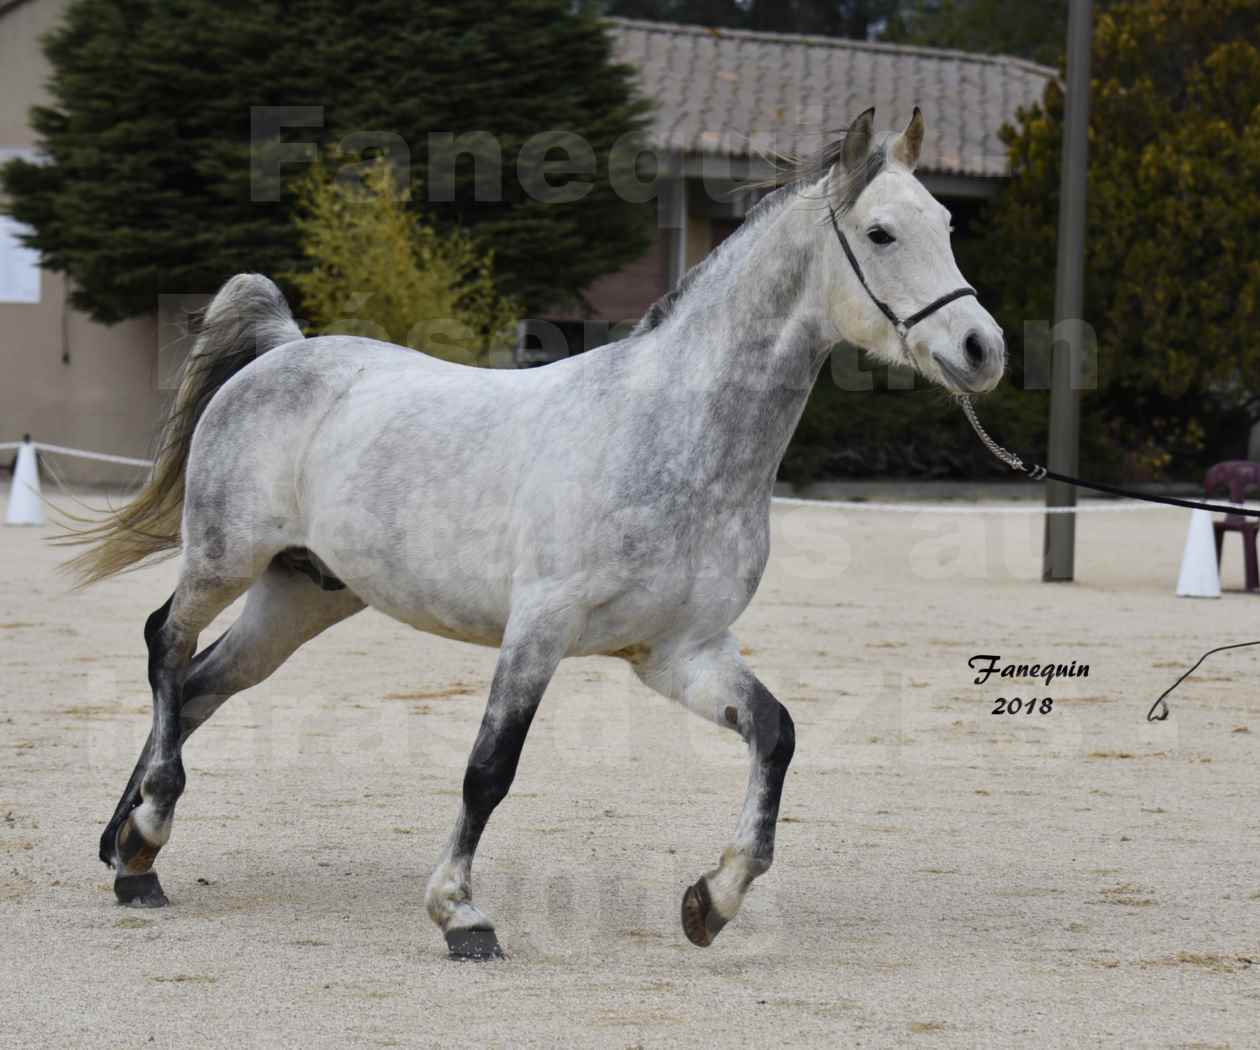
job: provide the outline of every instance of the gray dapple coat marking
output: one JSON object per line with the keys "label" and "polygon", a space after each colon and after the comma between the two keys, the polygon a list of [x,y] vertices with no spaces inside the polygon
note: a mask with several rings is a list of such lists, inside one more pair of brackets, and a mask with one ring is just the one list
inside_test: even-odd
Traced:
{"label": "gray dapple coat marking", "polygon": [[[827,223],[827,205],[834,207],[874,289],[904,316],[962,283],[948,244],[948,215],[911,175],[923,133],[918,111],[905,132],[875,141],[868,110],[843,141],[756,208],[742,230],[687,276],[684,291],[656,305],[628,340],[538,370],[477,371],[364,338],[302,338],[274,284],[254,274],[232,278],[212,303],[172,418],[172,445],[128,520],[134,535],[152,507],[183,507],[180,535],[112,555],[110,545],[138,541],[119,523],[111,527],[91,572],[98,577],[182,540],[184,562],[175,594],[148,624],[154,704],[153,733],[101,843],[102,857],[117,867],[118,898],[140,906],[166,903],[152,868],[184,785],[180,745],[230,695],[263,680],[307,639],[368,605],[421,630],[502,648],[486,711],[464,780],[463,803],[449,845],[427,887],[426,906],[457,956],[498,955],[492,924],[471,902],[471,862],[487,817],[507,792],[534,712],[558,662],[567,655],[606,654],[628,659],[644,683],[747,739],[752,763],[742,816],[719,865],[686,891],[682,925],[691,941],[706,945],[735,914],[751,881],[770,867],[780,793],[795,741],[791,718],[748,668],[729,629],[758,587],[769,552],[769,507],[774,475],[831,344],[845,338],[891,361],[908,362],[949,388],[989,389],[1001,376],[1004,352],[999,329],[974,299],[955,301],[916,327],[904,344],[858,283]],[[194,658],[199,634],[218,612],[247,591],[244,613],[221,640]]]}

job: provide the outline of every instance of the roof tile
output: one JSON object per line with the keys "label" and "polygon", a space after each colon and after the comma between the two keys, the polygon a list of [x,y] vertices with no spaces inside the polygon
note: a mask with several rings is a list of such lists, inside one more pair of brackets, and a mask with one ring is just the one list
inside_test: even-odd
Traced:
{"label": "roof tile", "polygon": [[742,155],[769,149],[786,154],[803,154],[818,149],[831,132],[846,128],[856,114],[874,103],[882,113],[882,126],[907,121],[915,105],[922,107],[929,129],[920,168],[933,173],[999,177],[1007,173],[1006,150],[997,136],[1002,124],[1014,119],[1016,109],[1040,99],[1047,82],[1057,77],[1052,69],[1016,58],[830,38],[729,30],[621,19],[608,19],[616,58],[637,68],[642,88],[657,106],[651,132],[657,147],[693,153]]}

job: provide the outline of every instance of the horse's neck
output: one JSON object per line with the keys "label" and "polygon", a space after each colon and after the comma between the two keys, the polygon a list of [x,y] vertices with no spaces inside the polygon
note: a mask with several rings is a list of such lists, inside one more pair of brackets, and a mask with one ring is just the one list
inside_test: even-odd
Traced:
{"label": "horse's neck", "polygon": [[699,275],[677,306],[677,313],[656,332],[652,366],[663,382],[663,394],[672,400],[681,395],[687,402],[692,445],[703,459],[706,471],[722,472],[734,490],[769,490],[830,344],[822,299],[824,287],[814,270],[819,235],[811,210],[798,201],[749,232],[749,242]]}

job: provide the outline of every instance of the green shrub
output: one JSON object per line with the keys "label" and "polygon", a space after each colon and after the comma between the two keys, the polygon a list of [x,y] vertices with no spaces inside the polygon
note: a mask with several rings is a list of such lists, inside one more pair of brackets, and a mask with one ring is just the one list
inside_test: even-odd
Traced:
{"label": "green shrub", "polygon": [[360,334],[414,348],[451,361],[469,364],[484,363],[489,351],[511,345],[519,312],[516,302],[497,293],[493,273],[493,252],[485,252],[461,229],[442,233],[414,216],[407,206],[407,191],[398,184],[385,158],[338,174],[333,166],[345,159],[332,153],[327,164],[318,166],[298,185],[300,246],[311,268],[285,275],[299,291],[311,334]]}

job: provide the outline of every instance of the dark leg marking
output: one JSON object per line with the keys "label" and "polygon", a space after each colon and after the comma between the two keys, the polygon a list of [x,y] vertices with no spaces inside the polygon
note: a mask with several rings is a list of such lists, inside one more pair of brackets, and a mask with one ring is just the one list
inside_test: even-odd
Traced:
{"label": "dark leg marking", "polygon": [[795,727],[789,712],[758,680],[754,679],[754,689],[756,696],[753,745],[758,760],[764,767],[766,788],[757,831],[757,854],[766,858],[767,867],[773,858],[775,833],[784,781],[795,750]]}
{"label": "dark leg marking", "polygon": [[490,724],[489,717],[484,721],[468,763],[463,782],[464,817],[457,840],[457,853],[471,855],[475,852],[490,816],[507,795],[513,782],[527,735],[541,696],[541,691],[518,711],[506,716],[496,724]]}
{"label": "dark leg marking", "polygon": [[150,685],[154,686],[157,662],[161,655],[159,643],[160,631],[168,619],[174,598],[173,593],[162,606],[147,618],[144,629],[144,636],[149,657],[148,661]]}

